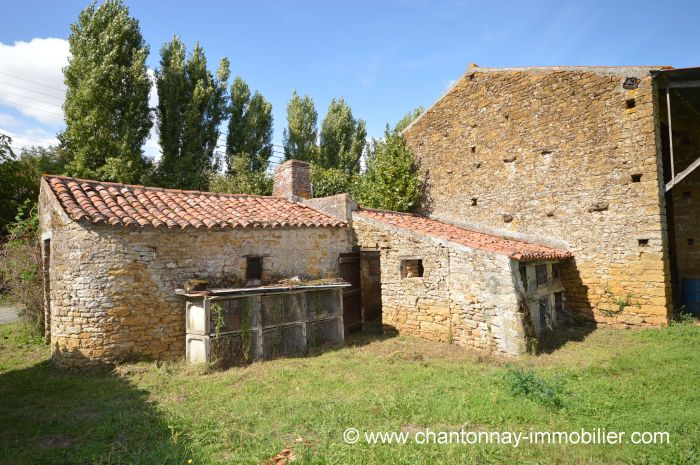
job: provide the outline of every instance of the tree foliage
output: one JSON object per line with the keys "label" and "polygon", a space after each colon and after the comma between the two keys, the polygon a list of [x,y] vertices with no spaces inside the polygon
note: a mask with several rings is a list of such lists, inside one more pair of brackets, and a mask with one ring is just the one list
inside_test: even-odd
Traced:
{"label": "tree foliage", "polygon": [[7,233],[9,225],[14,222],[18,211],[23,207],[26,214],[36,204],[38,197],[41,177],[42,173],[63,174],[66,161],[61,151],[56,147],[35,147],[30,149],[24,149],[15,159],[8,159],[0,163],[0,219],[0,235]]}
{"label": "tree foliage", "polygon": [[11,147],[12,142],[12,138],[4,134],[0,134],[0,162],[2,162],[9,159],[13,159],[15,156],[13,151]]}
{"label": "tree foliage", "polygon": [[241,169],[240,156],[244,155],[248,162],[248,170],[252,173],[266,170],[273,151],[272,139],[273,127],[272,106],[257,90],[251,98],[250,90],[246,82],[240,77],[236,77],[231,87],[231,103],[229,109],[230,116],[226,146],[226,157],[228,165],[228,173],[233,174],[237,169]]}
{"label": "tree foliage", "polygon": [[287,108],[287,127],[284,131],[284,152],[286,160],[293,159],[312,162],[317,159],[319,149],[317,142],[318,137],[317,120],[318,117],[313,100],[308,96],[301,97],[294,91],[292,97],[288,103]]}
{"label": "tree foliage", "polygon": [[93,3],[80,13],[77,23],[71,25],[71,33],[68,39],[71,57],[64,71],[64,78],[67,89],[64,107],[66,128],[58,137],[70,160],[68,170],[69,174],[82,177],[127,182],[139,182],[147,168],[147,162],[143,157],[142,148],[152,125],[148,100],[151,85],[145,63],[149,50],[142,37],[137,20],[129,16],[128,9],[121,0],[107,0],[98,7]]}
{"label": "tree foliage", "polygon": [[367,207],[398,211],[409,211],[416,205],[420,195],[420,181],[418,172],[412,152],[400,133],[416,118],[424,111],[421,107],[404,116],[392,130],[387,124],[384,138],[380,140],[374,140],[367,157],[367,169],[354,192],[355,197],[360,204]]}
{"label": "tree foliage", "polygon": [[204,51],[200,45],[196,44],[190,56],[186,57],[186,46],[176,35],[172,40],[164,45],[161,50],[160,66],[156,71],[156,84],[159,100],[156,112],[162,156],[156,172],[155,181],[163,187],[206,190],[211,172],[217,169],[217,160],[215,153],[219,132],[218,127],[227,114],[227,83],[229,75],[229,64],[226,58],[221,60],[216,76],[209,71]]}
{"label": "tree foliage", "polygon": [[231,172],[228,174],[214,173],[210,180],[210,191],[215,192],[238,194],[272,195],[273,187],[273,178],[268,174],[266,170],[250,170],[250,159],[244,154],[239,154],[229,159],[231,164],[230,167]]}
{"label": "tree foliage", "polygon": [[341,97],[339,100],[333,99],[329,106],[327,114],[322,122],[320,136],[320,152],[318,160],[318,165],[323,168],[337,168],[350,175],[359,173],[362,154],[366,144],[367,133],[364,121],[355,119],[349,106]]}

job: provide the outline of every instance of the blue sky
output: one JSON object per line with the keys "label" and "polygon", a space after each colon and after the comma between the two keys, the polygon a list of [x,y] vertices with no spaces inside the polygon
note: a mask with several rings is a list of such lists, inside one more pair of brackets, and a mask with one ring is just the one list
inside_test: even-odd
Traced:
{"label": "blue sky", "polygon": [[[527,2],[423,1],[419,0],[320,2],[301,1],[256,2],[180,1],[127,1],[133,15],[139,19],[142,32],[151,49],[148,66],[157,67],[159,47],[176,33],[191,47],[197,39],[204,47],[212,69],[223,55],[231,60],[232,75],[240,75],[272,103],[275,121],[275,143],[281,146],[286,104],[293,89],[314,99],[321,120],[332,97],[344,96],[356,116],[366,120],[369,136],[381,136],[385,124],[395,122],[413,107],[431,105],[466,69],[469,62],[491,67],[549,65],[670,65],[681,67],[700,65],[700,41],[697,36],[700,4],[696,2],[531,1]],[[2,1],[3,25],[0,29],[0,131],[13,135],[17,146],[50,143],[61,126],[62,81],[60,69],[66,59],[69,27],[87,1],[37,1]],[[150,141],[145,150],[151,157],[158,153],[157,143]]]}

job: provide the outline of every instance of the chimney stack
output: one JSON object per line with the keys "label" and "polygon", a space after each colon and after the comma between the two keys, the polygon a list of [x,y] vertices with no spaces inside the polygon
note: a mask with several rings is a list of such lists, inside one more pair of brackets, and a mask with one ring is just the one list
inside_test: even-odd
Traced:
{"label": "chimney stack", "polygon": [[312,198],[312,191],[310,175],[310,164],[299,160],[288,160],[277,167],[274,174],[274,182],[273,195],[278,196],[282,196],[292,201],[298,201]]}

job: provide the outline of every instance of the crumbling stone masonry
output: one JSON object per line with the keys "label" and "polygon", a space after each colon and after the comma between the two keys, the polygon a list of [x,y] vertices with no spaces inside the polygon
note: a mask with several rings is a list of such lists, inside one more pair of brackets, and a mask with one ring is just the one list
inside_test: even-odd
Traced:
{"label": "crumbling stone masonry", "polygon": [[[417,157],[427,191],[422,210],[431,216],[507,234],[561,240],[576,257],[562,271],[568,307],[576,312],[576,319],[622,325],[656,325],[666,323],[671,310],[670,279],[659,133],[657,94],[649,68],[555,68],[489,69],[472,66],[439,101],[403,133]],[[636,88],[627,89],[622,85],[628,77],[638,79]],[[629,305],[620,313],[617,301],[628,299]]]}

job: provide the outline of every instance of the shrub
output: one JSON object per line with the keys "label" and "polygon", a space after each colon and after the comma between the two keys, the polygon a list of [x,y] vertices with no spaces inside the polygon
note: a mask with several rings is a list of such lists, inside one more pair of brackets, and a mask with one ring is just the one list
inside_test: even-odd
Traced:
{"label": "shrub", "polygon": [[0,244],[0,288],[4,289],[8,298],[12,301],[21,306],[19,316],[38,332],[42,332],[44,322],[43,289],[41,271],[41,252],[39,244],[39,234],[38,219],[35,207],[31,210],[28,218],[24,219],[24,209],[20,208],[16,221],[8,227],[9,234],[4,243]]}
{"label": "shrub", "polygon": [[521,396],[546,407],[557,409],[562,407],[563,403],[562,401],[563,389],[561,382],[549,382],[543,379],[533,372],[524,370],[517,367],[509,367],[506,372],[503,380],[506,387],[510,393],[516,396]]}

